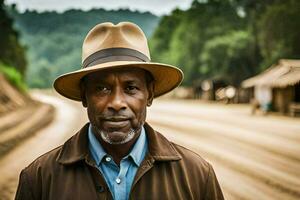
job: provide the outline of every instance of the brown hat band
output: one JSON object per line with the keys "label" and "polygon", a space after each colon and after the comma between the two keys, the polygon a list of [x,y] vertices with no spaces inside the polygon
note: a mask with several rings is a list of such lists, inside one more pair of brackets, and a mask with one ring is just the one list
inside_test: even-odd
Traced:
{"label": "brown hat band", "polygon": [[84,68],[108,62],[117,61],[129,61],[150,62],[150,60],[147,56],[140,52],[136,50],[127,48],[110,48],[108,49],[104,49],[96,52],[91,55],[84,60],[82,68],[83,67]]}

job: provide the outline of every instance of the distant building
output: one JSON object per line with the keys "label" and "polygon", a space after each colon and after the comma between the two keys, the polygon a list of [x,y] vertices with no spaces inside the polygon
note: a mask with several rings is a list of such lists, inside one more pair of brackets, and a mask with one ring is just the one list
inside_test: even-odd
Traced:
{"label": "distant building", "polygon": [[207,79],[205,80],[196,80],[193,85],[194,93],[194,98],[198,99],[213,101],[218,99],[216,95],[216,91],[221,88],[223,88],[227,86],[226,82],[220,79]]}
{"label": "distant building", "polygon": [[259,104],[262,109],[267,111],[272,108],[272,110],[281,112],[282,113],[291,113],[293,116],[296,112],[300,112],[300,60],[282,59],[278,63],[273,65],[269,68],[263,72],[257,75],[242,82],[242,87],[252,90],[254,98]]}

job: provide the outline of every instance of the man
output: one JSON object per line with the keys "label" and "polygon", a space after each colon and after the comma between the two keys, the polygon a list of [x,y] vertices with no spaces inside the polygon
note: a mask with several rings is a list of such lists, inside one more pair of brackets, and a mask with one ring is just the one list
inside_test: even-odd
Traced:
{"label": "man", "polygon": [[21,172],[16,199],[114,199],[118,200],[135,199],[189,199],[222,200],[223,196],[212,167],[197,154],[185,148],[170,142],[159,133],[153,130],[150,125],[145,122],[146,116],[146,108],[151,105],[153,99],[170,91],[181,83],[183,75],[180,69],[169,65],[151,62],[146,37],[139,27],[129,22],[123,22],[116,25],[109,23],[103,23],[96,26],[89,32],[84,41],[82,51],[82,69],[77,71],[62,75],[55,80],[54,87],[59,93],[68,98],[79,101],[86,107],[90,123],[86,124],[82,129],[61,146],[41,156]]}

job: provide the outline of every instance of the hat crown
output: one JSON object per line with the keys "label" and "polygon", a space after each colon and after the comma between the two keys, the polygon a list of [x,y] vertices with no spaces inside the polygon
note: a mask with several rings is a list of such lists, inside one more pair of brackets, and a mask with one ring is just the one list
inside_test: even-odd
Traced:
{"label": "hat crown", "polygon": [[82,69],[67,73],[60,76],[54,81],[54,87],[57,92],[70,99],[81,101],[81,89],[80,84],[83,78],[89,74],[103,70],[121,68],[125,67],[126,70],[129,67],[142,69],[151,73],[154,79],[154,97],[157,97],[170,91],[179,85],[183,79],[183,73],[178,67],[160,63],[155,63],[150,61],[150,55],[146,38],[142,30],[135,24],[128,22],[122,22],[116,25],[109,23],[104,23],[96,25],[87,35],[83,43],[82,50]]}
{"label": "hat crown", "polygon": [[142,30],[136,25],[132,23],[128,22],[121,22],[116,25],[109,23],[102,23],[97,25],[89,31],[83,43],[82,50],[82,63],[91,55],[97,52],[105,49],[118,48],[123,48],[132,49],[142,53],[150,59],[150,55],[148,46],[147,39]]}

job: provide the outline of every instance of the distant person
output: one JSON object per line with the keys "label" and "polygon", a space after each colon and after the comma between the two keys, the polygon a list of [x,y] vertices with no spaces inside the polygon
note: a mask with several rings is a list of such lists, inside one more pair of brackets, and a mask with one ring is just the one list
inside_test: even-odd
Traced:
{"label": "distant person", "polygon": [[79,199],[83,200],[108,199],[122,200],[131,199],[164,199],[177,200],[181,199],[210,200],[220,200],[224,199],[212,166],[197,154],[183,147],[169,141],[145,122],[147,106],[151,106],[153,98],[160,96],[170,91],[179,85],[184,77],[181,70],[173,66],[151,62],[146,37],[142,31],[137,25],[127,22],[123,22],[116,25],[109,23],[98,24],[89,32],[84,41],[82,49],[82,69],[62,75],[55,80],[54,87],[59,93],[67,98],[81,102],[86,109],[90,121],[82,129],[61,146],[45,154],[38,158],[21,172],[16,196],[17,200],[42,200],[51,199],[74,200]]}

